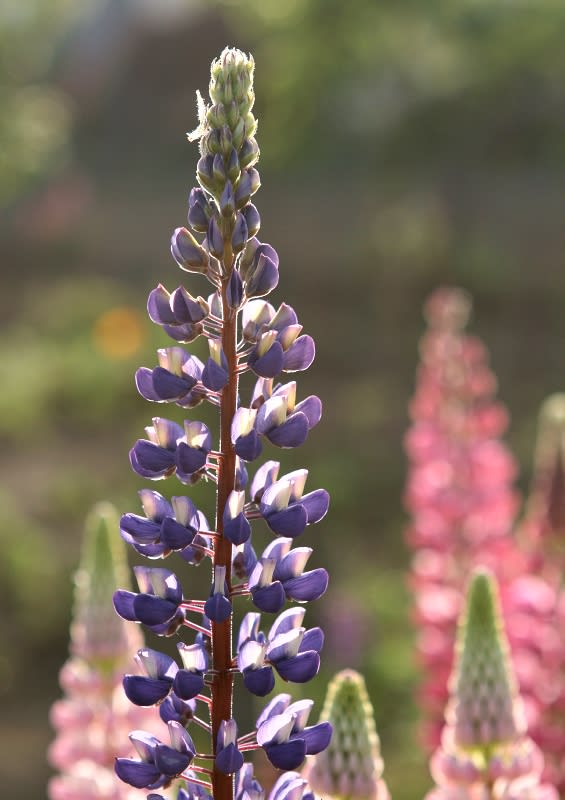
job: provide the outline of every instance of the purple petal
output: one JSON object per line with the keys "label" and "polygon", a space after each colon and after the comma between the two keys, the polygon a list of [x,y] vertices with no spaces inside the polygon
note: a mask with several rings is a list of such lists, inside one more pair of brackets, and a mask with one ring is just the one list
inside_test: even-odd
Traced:
{"label": "purple petal", "polygon": [[187,768],[191,761],[190,755],[186,753],[181,753],[174,749],[164,744],[158,744],[155,749],[155,764],[161,773],[168,776],[175,776],[180,774]]}
{"label": "purple petal", "polygon": [[184,377],[180,377],[161,367],[156,367],[152,374],[154,390],[162,400],[172,400],[182,396],[192,389],[197,381],[188,376]]}
{"label": "purple petal", "polygon": [[174,313],[176,322],[195,324],[202,321],[206,316],[206,311],[187,291],[183,286],[179,286],[171,295],[170,303]]}
{"label": "purple petal", "polygon": [[162,598],[146,594],[138,594],[133,602],[134,611],[137,618],[143,623],[150,626],[159,625],[166,623],[175,615],[178,605]]}
{"label": "purple petal", "polygon": [[306,755],[314,755],[326,749],[330,743],[333,731],[331,723],[327,722],[321,722],[314,726],[310,726],[299,732],[291,735],[290,740],[294,740],[295,737],[301,739],[306,743]]}
{"label": "purple petal", "polygon": [[291,740],[282,744],[266,745],[264,747],[265,752],[270,762],[277,768],[284,770],[290,770],[297,769],[304,760],[306,753],[306,744],[303,740],[298,739]]}
{"label": "purple petal", "polygon": [[212,391],[220,392],[227,383],[229,379],[227,371],[216,363],[213,359],[209,357],[203,369],[201,379],[204,386]]}
{"label": "purple petal", "polygon": [[170,296],[165,287],[160,284],[151,291],[148,297],[147,308],[148,314],[151,320],[156,323],[161,325],[166,324],[174,324],[176,319],[170,304]]}
{"label": "purple petal", "polygon": [[147,518],[157,523],[161,523],[166,516],[172,515],[172,508],[170,503],[159,493],[153,490],[147,489],[143,489],[138,492],[142,506]]}
{"label": "purple petal", "polygon": [[[291,695],[286,693],[281,693],[273,698],[265,707],[256,721],[256,727],[258,731],[258,736],[260,735],[259,745],[272,740],[274,734],[271,736],[271,727],[262,728],[263,725],[269,720],[276,716],[282,715],[288,707],[291,701]],[[263,733],[265,733],[266,738],[263,738]],[[259,727],[263,730],[259,733]]]}
{"label": "purple petal", "polygon": [[228,619],[232,611],[232,605],[230,601],[226,596],[219,593],[214,593],[206,602],[204,608],[206,616],[214,622],[219,623],[223,622]]}
{"label": "purple petal", "polygon": [[327,571],[323,568],[320,568],[307,572],[300,576],[284,581],[284,588],[286,595],[290,600],[294,600],[300,602],[307,602],[317,599],[323,595],[327,589],[329,578]]}
{"label": "purple petal", "polygon": [[286,597],[284,588],[280,582],[277,581],[269,585],[261,588],[253,589],[251,593],[254,605],[262,611],[269,613],[278,613],[284,606]]}
{"label": "purple petal", "polygon": [[123,758],[117,758],[115,762],[115,772],[121,780],[136,788],[146,788],[153,784],[157,781],[161,774],[158,768],[153,764],[135,760]]}
{"label": "purple petal", "polygon": [[257,562],[257,556],[249,540],[244,544],[242,548],[237,550],[233,549],[233,555],[232,566],[234,575],[237,580],[242,581],[248,580]]}
{"label": "purple petal", "polygon": [[296,504],[277,512],[264,517],[268,525],[277,535],[294,538],[302,533],[307,525],[308,519],[307,513],[302,504]]}
{"label": "purple petal", "polygon": [[182,525],[172,518],[167,517],[162,524],[161,540],[170,550],[180,550],[188,546],[193,542],[196,532],[194,528]]}
{"label": "purple petal", "polygon": [[196,752],[196,748],[190,734],[185,730],[184,726],[176,722],[170,722],[168,725],[169,734],[172,747],[178,752],[187,754],[192,758]]}
{"label": "purple petal", "polygon": [[309,650],[291,658],[279,660],[273,665],[281,677],[286,680],[297,683],[304,683],[309,681],[318,673],[320,664],[320,658],[318,653],[312,650]]}
{"label": "purple petal", "polygon": [[283,370],[287,372],[303,371],[311,365],[315,356],[315,343],[311,336],[307,335],[302,335],[297,338],[284,354]]}
{"label": "purple petal", "polygon": [[204,681],[202,673],[198,672],[193,672],[186,669],[180,669],[175,677],[173,685],[174,692],[183,700],[190,700],[196,697],[204,688]]}
{"label": "purple petal", "polygon": [[269,328],[273,329],[280,332],[290,325],[294,325],[298,323],[298,318],[293,308],[287,304],[283,302],[276,311],[276,313],[269,324]]}
{"label": "purple petal", "polygon": [[292,448],[300,446],[307,438],[309,428],[307,416],[300,412],[294,412],[283,424],[267,432],[266,436],[273,444],[282,448]]}
{"label": "purple petal", "polygon": [[232,774],[240,769],[244,761],[243,756],[234,743],[230,743],[228,746],[219,751],[216,756],[215,763],[216,768],[222,773],[227,775]]}
{"label": "purple petal", "polygon": [[163,331],[174,340],[180,343],[189,343],[193,341],[201,334],[203,329],[202,324],[199,323],[195,325],[188,323],[180,325],[163,325]]}
{"label": "purple petal", "polygon": [[243,285],[241,279],[237,270],[233,270],[227,288],[227,301],[230,308],[237,309],[240,307],[243,297]]}
{"label": "purple petal", "polygon": [[154,479],[165,477],[173,471],[175,462],[174,453],[159,446],[147,440],[138,440],[130,452],[130,462],[134,471],[143,477]]}
{"label": "purple petal", "polygon": [[[280,566],[288,559],[291,542],[289,538],[282,537],[272,541],[265,549],[262,554],[262,559],[273,559],[277,562],[281,562],[281,564],[277,563],[274,574],[275,579],[284,579],[290,577],[294,577],[294,573],[285,574],[280,572]],[[297,548],[297,550],[308,550],[311,554],[312,550],[309,548]]]}
{"label": "purple petal", "polygon": [[246,292],[249,297],[260,297],[269,293],[277,286],[279,279],[279,273],[278,266],[272,259],[262,253],[259,257],[255,269],[247,276],[246,285]]}
{"label": "purple petal", "polygon": [[236,546],[244,543],[248,541],[251,535],[251,527],[243,512],[231,520],[224,521],[223,530],[223,535]]}
{"label": "purple petal", "polygon": [[173,681],[146,677],[135,675],[125,675],[123,679],[123,685],[125,693],[129,700],[136,705],[141,706],[151,706],[163,700],[169,694]]}
{"label": "purple petal", "polygon": [[153,383],[153,371],[145,367],[141,367],[136,371],[135,378],[136,387],[140,395],[146,400],[154,402],[163,402],[162,398],[155,390]]}
{"label": "purple petal", "polygon": [[279,615],[274,622],[269,632],[268,637],[269,641],[272,641],[276,636],[302,626],[305,614],[305,609],[302,607],[294,607],[288,609]]}
{"label": "purple petal", "polygon": [[263,697],[271,692],[275,685],[275,679],[273,671],[269,665],[258,669],[247,669],[243,671],[243,680],[244,684],[249,691],[256,696]]}
{"label": "purple petal", "polygon": [[177,449],[175,461],[179,470],[186,474],[191,474],[201,469],[206,465],[207,453],[200,448],[191,447],[184,442],[180,442]]}
{"label": "purple petal", "polygon": [[269,378],[273,378],[281,372],[283,365],[283,350],[281,344],[275,341],[264,355],[257,357],[255,348],[251,353],[248,360],[249,367],[253,370],[254,373],[260,377]]}
{"label": "purple petal", "polygon": [[119,616],[128,621],[139,622],[135,613],[133,603],[138,594],[125,590],[117,590],[113,596],[113,603],[115,610]]}
{"label": "purple petal", "polygon": [[276,481],[280,467],[279,462],[271,460],[264,463],[256,472],[250,487],[250,496],[253,502],[258,502],[266,489]]}
{"label": "purple petal", "polygon": [[311,395],[296,405],[294,411],[304,413],[308,420],[308,426],[310,430],[320,421],[322,414],[322,404],[320,399],[315,395]]}
{"label": "purple petal", "polygon": [[324,635],[322,629],[317,626],[306,631],[299,648],[299,654],[308,650],[313,650],[319,653],[322,650],[324,642]]}
{"label": "purple petal", "polygon": [[235,452],[240,458],[247,462],[250,462],[258,458],[262,451],[262,443],[256,431],[252,430],[249,434],[237,438],[234,445]]}
{"label": "purple petal", "polygon": [[120,530],[127,534],[139,544],[149,544],[157,542],[160,538],[161,524],[134,514],[124,514],[120,520]]}
{"label": "purple petal", "polygon": [[300,501],[301,505],[305,508],[308,518],[308,524],[312,524],[316,523],[322,519],[328,511],[330,499],[328,492],[323,489],[319,489],[303,496]]}

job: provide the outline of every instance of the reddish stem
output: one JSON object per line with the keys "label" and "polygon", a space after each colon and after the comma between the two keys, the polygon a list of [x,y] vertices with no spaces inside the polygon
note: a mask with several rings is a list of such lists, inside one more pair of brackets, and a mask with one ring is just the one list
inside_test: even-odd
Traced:
{"label": "reddish stem", "polygon": [[[228,596],[231,591],[231,542],[223,537],[223,516],[229,493],[235,489],[236,455],[231,439],[231,423],[237,408],[238,378],[236,346],[237,334],[237,311],[229,307],[227,300],[228,277],[222,281],[222,303],[223,311],[222,348],[227,361],[229,380],[221,394],[220,411],[220,452],[224,455],[219,460],[217,490],[216,529],[219,535],[215,545],[213,565],[225,567]],[[232,617],[222,623],[212,623],[212,649],[214,672],[211,690],[212,749],[216,754],[218,732],[221,722],[232,718],[233,675],[231,671],[232,659]],[[233,800],[233,779],[214,768],[212,777],[214,800]],[[228,265],[227,274],[231,274],[233,255],[228,244],[223,264]]]}

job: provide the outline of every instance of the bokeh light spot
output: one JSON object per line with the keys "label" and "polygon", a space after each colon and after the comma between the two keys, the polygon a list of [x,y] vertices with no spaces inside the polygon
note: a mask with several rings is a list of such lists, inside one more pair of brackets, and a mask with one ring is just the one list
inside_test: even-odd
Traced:
{"label": "bokeh light spot", "polygon": [[93,328],[93,337],[95,348],[105,356],[112,359],[126,359],[136,353],[143,343],[144,337],[143,320],[141,316],[136,310],[126,307],[115,307],[102,314],[96,321]]}

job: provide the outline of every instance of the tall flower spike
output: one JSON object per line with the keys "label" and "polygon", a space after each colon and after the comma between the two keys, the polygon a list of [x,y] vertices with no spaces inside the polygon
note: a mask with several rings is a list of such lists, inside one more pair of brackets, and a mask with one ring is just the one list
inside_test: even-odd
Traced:
{"label": "tall flower spike", "polygon": [[[321,418],[322,404],[314,394],[297,402],[296,382],[276,383],[281,373],[307,370],[315,356],[314,340],[303,332],[295,311],[283,301],[277,309],[262,298],[279,284],[279,258],[272,245],[259,241],[260,215],[251,201],[260,186],[253,85],[254,59],[228,47],[211,66],[210,103],[198,96],[199,127],[188,138],[199,141],[198,185],[189,192],[187,226],[175,229],[171,239],[171,253],[181,270],[213,284],[211,295],[180,285],[170,293],[161,283],[149,293],[148,315],[174,343],[157,351],[157,366],[139,368],[136,374],[136,388],[147,401],[180,406],[184,423],[156,416],[130,452],[131,467],[142,479],[175,480],[188,487],[201,480],[215,487],[214,527],[187,496],[140,490],[144,516],[129,512],[121,517],[120,535],[137,553],[150,559],[181,558],[172,568],[135,566],[139,592],[120,589],[113,594],[116,611],[123,619],[143,624],[160,637],[191,631],[192,640],[178,643],[181,662],[155,649],[137,649],[138,674],[126,674],[123,684],[126,696],[139,707],[156,705],[170,732],[170,743],[137,729],[130,736],[139,757],[117,759],[115,770],[125,783],[150,790],[151,800],[163,797],[157,792],[179,782],[178,799],[234,800],[235,772],[237,800],[258,800],[263,794],[244,759],[261,746],[276,767],[294,769],[326,747],[331,737],[331,724],[306,725],[312,701],[285,702],[274,720],[261,714],[255,730],[238,736],[234,690],[263,697],[274,691],[276,673],[285,681],[304,684],[318,673],[324,637],[321,629],[303,627],[304,603],[317,599],[327,590],[328,574],[321,566],[304,570],[313,552],[311,547],[292,547],[292,540],[325,516],[330,500],[324,488],[304,493],[307,469],[296,469],[278,479],[279,463],[271,460],[256,470],[249,488],[245,463],[257,460],[265,447],[294,448],[302,444]],[[210,559],[212,577],[208,597],[195,598],[182,589],[182,568]],[[270,796],[274,800],[314,800],[305,780],[293,772],[279,778]],[[263,613],[280,615],[261,632],[259,615],[245,615],[236,654],[232,642],[233,615],[238,603],[249,598]],[[205,401],[219,414],[218,424],[183,418]],[[197,753],[185,728],[189,725],[205,728],[210,746]],[[210,353],[204,363],[181,346],[206,336]],[[253,520],[259,520],[263,537],[258,560],[253,544]],[[302,604],[283,610],[288,600]],[[274,542],[268,528],[280,537]]]}
{"label": "tall flower spike", "polygon": [[139,629],[128,625],[113,612],[111,600],[116,581],[127,581],[127,564],[125,546],[116,536],[117,512],[108,504],[100,504],[91,513],[87,520],[80,565],[75,575],[75,599],[70,645],[71,657],[61,670],[60,681],[66,697],[56,702],[51,709],[51,721],[58,734],[49,751],[49,761],[61,773],[50,780],[48,790],[50,800],[133,800],[138,795],[118,780],[113,771],[114,754],[129,755],[131,751],[126,739],[129,728],[149,724],[158,730],[159,724],[152,711],[125,704],[121,686],[123,670],[131,663],[133,651],[144,644]]}
{"label": "tall flower spike", "polygon": [[389,794],[386,785],[382,779],[383,763],[380,753],[380,745],[375,724],[373,711],[362,675],[353,670],[347,669],[338,673],[329,684],[321,718],[332,723],[334,733],[329,747],[313,759],[306,768],[304,775],[315,792],[323,797],[346,798],[350,800],[388,800]]}
{"label": "tall flower spike", "polygon": [[487,570],[477,569],[473,574],[468,591],[466,608],[459,623],[455,657],[455,667],[450,683],[450,698],[445,715],[446,723],[442,736],[442,744],[431,759],[431,771],[437,786],[428,796],[428,800],[470,800],[477,797],[487,797],[497,800],[512,798],[519,800],[556,800],[557,794],[553,787],[540,781],[543,764],[541,752],[527,734],[524,713],[509,658],[509,649],[502,623],[495,579]]}
{"label": "tall flower spike", "polygon": [[563,588],[563,571],[565,567],[565,394],[554,394],[545,401],[540,412],[532,482],[524,516],[518,528],[517,540],[529,558],[526,568],[502,589],[503,604],[520,690],[526,705],[529,733],[543,751],[545,762],[544,778],[554,784],[562,794],[565,790],[565,764],[563,757],[565,746],[565,685],[552,677],[565,670],[565,648],[563,637],[565,618],[565,596]]}
{"label": "tall flower spike", "polygon": [[411,516],[407,539],[414,552],[410,581],[415,597],[414,617],[418,628],[418,649],[423,675],[419,697],[424,713],[425,741],[430,748],[438,745],[447,693],[457,619],[463,605],[463,588],[467,575],[475,564],[496,562],[496,575],[502,577],[502,570],[515,570],[520,557],[509,537],[517,507],[517,497],[512,485],[516,472],[515,462],[501,438],[507,424],[507,410],[495,399],[496,379],[489,366],[485,346],[465,330],[471,310],[470,298],[461,290],[444,288],[434,292],[427,301],[425,311],[428,329],[420,344],[421,362],[417,375],[416,390],[410,406],[411,426],[404,441],[410,465],[404,503]]}

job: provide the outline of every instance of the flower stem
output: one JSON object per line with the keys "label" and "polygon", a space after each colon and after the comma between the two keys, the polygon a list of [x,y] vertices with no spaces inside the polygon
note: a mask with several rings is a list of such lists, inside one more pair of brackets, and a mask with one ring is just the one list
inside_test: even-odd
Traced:
{"label": "flower stem", "polygon": [[[216,542],[214,553],[214,566],[225,567],[228,596],[231,591],[231,542],[223,537],[223,514],[229,494],[235,488],[236,456],[231,439],[231,424],[237,407],[238,381],[236,346],[237,334],[237,311],[229,307],[227,300],[228,277],[222,282],[223,325],[222,334],[222,347],[228,366],[229,380],[222,392],[220,406],[220,452],[224,455],[219,461],[217,491],[216,529],[220,535]],[[212,623],[212,653],[215,673],[212,684],[212,699],[211,712],[213,748],[216,753],[218,731],[222,720],[229,720],[232,716],[233,675],[231,671],[232,657],[232,616],[223,623]],[[214,768],[212,777],[214,800],[233,800],[233,779]],[[231,272],[233,255],[228,244],[224,260],[228,276]]]}

